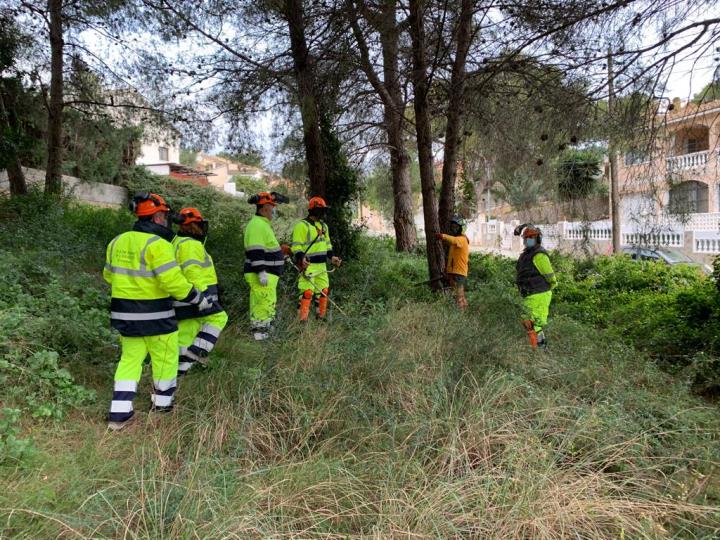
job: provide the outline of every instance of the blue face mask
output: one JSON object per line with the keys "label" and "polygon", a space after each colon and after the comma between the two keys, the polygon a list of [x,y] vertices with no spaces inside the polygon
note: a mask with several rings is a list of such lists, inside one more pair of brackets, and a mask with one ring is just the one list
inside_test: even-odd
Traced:
{"label": "blue face mask", "polygon": [[536,244],[536,239],[531,237],[532,238],[526,238],[524,241],[525,247],[530,248],[534,247]]}

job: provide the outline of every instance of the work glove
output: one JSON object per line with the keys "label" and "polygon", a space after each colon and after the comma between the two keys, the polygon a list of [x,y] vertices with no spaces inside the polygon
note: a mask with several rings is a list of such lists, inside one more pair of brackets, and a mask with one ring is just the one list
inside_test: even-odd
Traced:
{"label": "work glove", "polygon": [[213,304],[212,300],[206,291],[200,292],[200,299],[198,303],[198,310],[201,312],[205,311],[211,308]]}
{"label": "work glove", "polygon": [[266,271],[260,271],[258,275],[260,284],[263,286],[267,286],[268,282],[268,276]]}
{"label": "work glove", "polygon": [[334,256],[331,259],[331,265],[332,263],[335,267],[339,267],[342,263],[342,259],[340,257]]}
{"label": "work glove", "polygon": [[284,256],[291,256],[292,254],[290,246],[287,244],[282,244],[280,247],[282,252]]}
{"label": "work glove", "polygon": [[435,233],[435,235],[434,235],[436,240],[443,240],[443,234],[441,233]]}

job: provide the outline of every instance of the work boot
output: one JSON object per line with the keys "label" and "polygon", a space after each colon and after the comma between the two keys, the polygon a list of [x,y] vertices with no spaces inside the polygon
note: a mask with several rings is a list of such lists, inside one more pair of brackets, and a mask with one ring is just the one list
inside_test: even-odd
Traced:
{"label": "work boot", "polygon": [[537,333],[537,344],[538,348],[545,350],[546,350],[547,346],[547,341],[543,330],[541,330],[541,331]]}
{"label": "work boot", "polygon": [[173,411],[173,409],[174,405],[170,404],[172,405],[164,406],[158,406],[152,405],[151,407],[150,412],[157,413],[168,413]]}
{"label": "work boot", "polygon": [[532,348],[536,349],[538,345],[538,335],[534,328],[534,324],[532,320],[523,320],[522,323],[525,328],[527,332],[530,343]]}
{"label": "work boot", "polygon": [[300,300],[298,312],[299,320],[302,321],[306,321],[309,315],[312,303],[312,292],[309,290],[305,290]]}
{"label": "work boot", "polygon": [[328,299],[327,295],[329,294],[329,289],[326,288],[322,290],[323,293],[324,294],[318,297],[318,305],[317,316],[322,319],[324,319],[327,313]]}
{"label": "work boot", "polygon": [[256,322],[252,324],[251,330],[255,341],[262,341],[267,339],[270,337],[270,333],[272,329],[273,320],[268,320],[266,321]]}
{"label": "work boot", "polygon": [[133,414],[130,418],[126,420],[121,422],[115,421],[108,421],[107,426],[109,430],[114,431],[119,431],[124,429],[133,423],[137,419],[137,414]]}
{"label": "work boot", "polygon": [[181,353],[179,357],[178,372],[178,376],[183,376],[188,373],[191,368],[195,365],[199,358],[195,354],[190,351],[186,349],[185,351]]}
{"label": "work boot", "polygon": [[468,304],[466,299],[465,294],[464,288],[457,288],[456,291],[456,299],[459,309],[464,310],[466,309]]}
{"label": "work boot", "polygon": [[202,367],[205,368],[208,366],[209,356],[210,355],[206,353],[204,354],[200,354],[198,355],[197,364]]}

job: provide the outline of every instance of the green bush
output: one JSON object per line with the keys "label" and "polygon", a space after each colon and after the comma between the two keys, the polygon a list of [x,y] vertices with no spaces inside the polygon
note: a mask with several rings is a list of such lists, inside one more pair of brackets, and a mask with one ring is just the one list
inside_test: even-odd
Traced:
{"label": "green bush", "polygon": [[[578,259],[552,252],[551,259],[560,283],[554,292],[552,311],[606,330],[618,340],[629,342],[636,348],[648,353],[670,370],[684,373],[699,392],[715,395],[720,391],[720,295],[714,282],[703,275],[695,266],[669,265],[648,261],[633,261],[626,256],[600,257]],[[471,254],[468,290],[480,284],[493,284],[508,291],[514,287],[514,261],[508,258],[482,254]]]}
{"label": "green bush", "polygon": [[21,413],[20,409],[8,408],[3,408],[0,412],[0,465],[4,465],[10,462],[16,462],[20,460],[28,454],[32,452],[32,446],[30,441],[19,438],[20,429],[19,424]]}
{"label": "green bush", "polygon": [[94,392],[76,383],[67,366],[97,364],[110,357],[114,362],[116,338],[110,331],[107,321],[107,293],[99,274],[105,242],[115,234],[120,226],[114,211],[102,210],[89,214],[87,209],[52,201],[39,194],[32,194],[24,198],[0,201],[0,213],[3,217],[0,232],[0,379],[3,389],[2,403],[36,417],[61,418],[69,409],[94,400]]}
{"label": "green bush", "polygon": [[269,191],[269,189],[266,181],[249,176],[236,175],[232,177],[231,182],[235,183],[236,190],[245,193],[247,196],[264,191]]}
{"label": "green bush", "polygon": [[700,392],[714,393],[720,392],[720,369],[713,359],[720,356],[720,297],[713,283],[693,266],[671,265],[647,261],[633,261],[625,256],[599,257],[577,260],[554,253],[553,262],[560,281],[554,295],[554,311],[607,330],[619,340],[629,341],[634,347],[650,354],[671,370],[684,370]]}

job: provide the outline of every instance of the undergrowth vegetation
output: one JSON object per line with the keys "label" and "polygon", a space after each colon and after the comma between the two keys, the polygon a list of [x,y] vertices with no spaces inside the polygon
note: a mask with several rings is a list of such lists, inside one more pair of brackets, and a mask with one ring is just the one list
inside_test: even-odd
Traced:
{"label": "undergrowth vegetation", "polygon": [[[648,354],[666,369],[689,380],[696,392],[712,397],[720,395],[720,296],[715,282],[702,274],[697,267],[679,265],[673,266],[647,261],[633,261],[628,257],[598,257],[586,259],[576,259],[554,253],[552,258],[560,283],[553,297],[554,311],[603,330],[615,340],[623,341]],[[511,288],[514,275],[514,261],[505,258],[485,255],[473,255],[471,266],[473,281],[483,283],[491,281]]]}
{"label": "undergrowth vegetation", "polygon": [[[233,318],[209,364],[181,381],[173,415],[149,415],[147,373],[136,400],[140,420],[126,432],[107,433],[104,422],[118,350],[107,320],[107,289],[100,275],[105,243],[133,221],[127,212],[48,203],[42,197],[1,203],[0,323],[4,414],[0,421],[0,538],[490,538],[572,538],[711,539],[720,534],[720,420],[716,408],[692,393],[689,379],[665,371],[636,347],[664,354],[644,333],[621,338],[619,309],[642,301],[640,290],[678,303],[681,291],[702,291],[707,282],[690,274],[620,261],[584,263],[556,259],[562,274],[547,354],[530,351],[519,321],[521,305],[512,285],[513,261],[487,256],[472,256],[467,313],[457,312],[451,299],[428,293],[425,263],[420,257],[395,253],[387,242],[361,238],[357,257],[332,274],[333,297],[344,313],[332,308],[330,321],[297,324],[295,277],[288,271],[279,284],[278,332],[269,343],[257,344],[248,337],[241,229],[253,210],[241,201],[166,183],[156,186],[177,207],[192,202],[212,219],[208,247],[218,266],[224,301]],[[285,207],[277,236],[286,238],[296,210]],[[638,310],[634,323],[654,328]]]}

